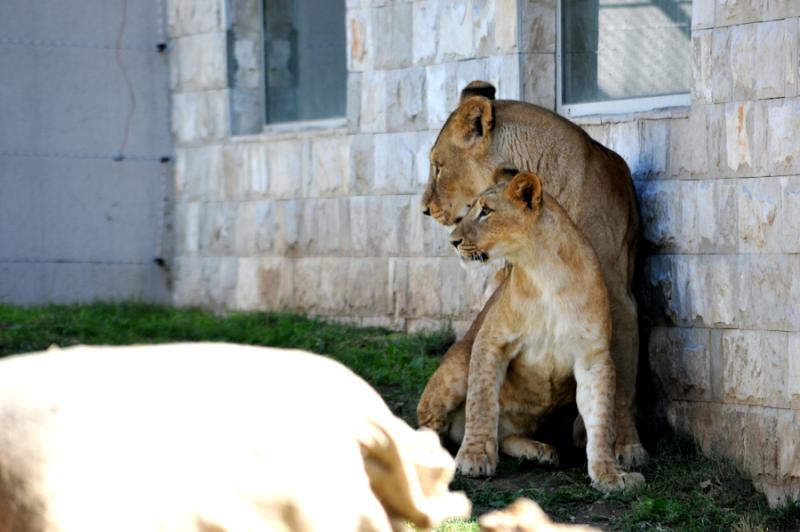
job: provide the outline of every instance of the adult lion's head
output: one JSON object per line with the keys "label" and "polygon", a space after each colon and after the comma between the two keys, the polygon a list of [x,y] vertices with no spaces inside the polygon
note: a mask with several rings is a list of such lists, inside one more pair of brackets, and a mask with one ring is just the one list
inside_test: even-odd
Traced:
{"label": "adult lion's head", "polygon": [[423,213],[431,216],[442,225],[454,225],[464,216],[470,203],[485,189],[495,183],[495,170],[503,164],[496,154],[503,152],[493,145],[495,122],[494,99],[495,89],[491,84],[481,81],[473,81],[462,90],[459,106],[448,118],[430,152],[430,176],[422,201]]}

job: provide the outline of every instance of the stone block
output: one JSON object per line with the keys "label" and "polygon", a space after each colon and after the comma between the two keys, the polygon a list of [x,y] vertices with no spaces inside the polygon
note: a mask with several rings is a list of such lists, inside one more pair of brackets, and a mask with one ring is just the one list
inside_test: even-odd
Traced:
{"label": "stone block", "polygon": [[773,21],[754,24],[741,25],[731,28],[730,50],[729,55],[732,73],[733,89],[733,99],[738,100],[758,99],[780,97],[784,95],[785,72],[785,39],[786,35],[784,21]]}
{"label": "stone block", "polygon": [[555,94],[555,78],[556,74],[555,55],[551,53],[527,53],[521,55],[523,77],[522,82],[522,99],[527,102],[536,104],[546,108],[554,110],[556,105]]}
{"label": "stone block", "polygon": [[202,259],[201,274],[201,282],[205,288],[201,306],[215,310],[222,310],[232,308],[236,305],[236,288],[238,272],[238,259],[234,257],[207,257]]}
{"label": "stone block", "polygon": [[456,75],[457,65],[453,63],[444,63],[426,67],[426,80],[425,84],[426,94],[426,115],[428,128],[437,130],[441,128],[453,110],[457,107],[459,91],[464,87],[458,87],[456,83]]}
{"label": "stone block", "polygon": [[765,128],[769,131],[766,151],[770,173],[774,175],[784,175],[800,173],[800,143],[796,139],[796,132],[800,130],[800,98],[795,98],[771,101],[767,107],[767,116],[768,124]]}
{"label": "stone block", "polygon": [[406,230],[410,213],[410,206],[406,196],[398,195],[393,196],[385,195],[367,197],[366,206],[367,227],[361,229],[367,232],[367,244],[368,254],[372,256],[397,256],[402,254],[406,247]]}
{"label": "stone block", "polygon": [[434,0],[423,0],[412,2],[413,33],[413,64],[419,66],[431,64],[436,59],[438,16],[438,1]]}
{"label": "stone block", "polygon": [[289,308],[297,308],[294,287],[294,261],[284,258],[240,258],[239,263],[239,268],[237,288],[237,306],[245,310],[255,309],[262,310],[283,310]]}
{"label": "stone block", "polygon": [[223,152],[221,145],[210,145],[196,148],[176,148],[176,161],[174,173],[175,185],[175,195],[176,201],[208,201],[222,198]]}
{"label": "stone block", "polygon": [[473,312],[470,306],[471,300],[470,296],[471,292],[467,281],[466,270],[460,266],[460,260],[454,256],[440,259],[439,275],[440,273],[439,289],[445,297],[442,298],[441,305],[441,316],[450,319],[458,318],[465,319],[472,317]]}
{"label": "stone block", "polygon": [[292,270],[294,290],[290,306],[296,310],[306,312],[318,312],[321,310],[320,303],[321,298],[320,289],[322,277],[322,263],[320,258],[301,258],[293,260],[293,270]]}
{"label": "stone block", "polygon": [[374,133],[386,131],[387,124],[386,101],[386,84],[385,80],[386,72],[382,71],[368,71],[363,73],[362,78],[362,91],[360,101],[361,105],[360,116],[361,131]]}
{"label": "stone block", "polygon": [[715,25],[720,26],[741,25],[762,20],[762,7],[765,0],[725,0],[716,2],[715,17]]}
{"label": "stone block", "polygon": [[172,293],[172,304],[178,307],[199,306],[205,303],[204,298],[205,288],[202,282],[202,263],[203,259],[199,257],[193,257],[179,256],[174,258],[173,267],[174,267]]}
{"label": "stone block", "polygon": [[607,141],[606,146],[618,153],[624,159],[633,175],[639,175],[641,172],[640,155],[642,150],[640,145],[641,137],[639,130],[640,123],[637,121],[611,123],[607,129]]}
{"label": "stone block", "polygon": [[351,255],[358,257],[368,255],[370,251],[368,239],[369,224],[367,212],[367,196],[354,196],[347,199],[348,215],[350,230],[348,245]]}
{"label": "stone block", "polygon": [[229,90],[215,90],[189,93],[174,93],[172,100],[172,128],[177,144],[191,144],[224,139],[230,135],[229,96]]}
{"label": "stone block", "polygon": [[790,403],[790,407],[796,410],[800,410],[800,334],[791,332],[788,336],[788,358],[787,393]]}
{"label": "stone block", "polygon": [[348,189],[351,194],[360,195],[366,194],[370,189],[371,184],[374,172],[374,135],[367,134],[365,135],[356,135],[350,136],[350,158],[348,166]]}
{"label": "stone block", "polygon": [[169,58],[170,74],[170,83],[173,91],[182,92],[205,90],[223,89],[227,87],[227,55],[226,50],[227,44],[225,31],[186,36],[173,40]]}
{"label": "stone block", "polygon": [[780,234],[783,228],[782,219],[782,184],[780,178],[753,178],[739,180],[738,187],[739,246],[741,252],[775,252],[780,251],[782,245]]}
{"label": "stone block", "polygon": [[730,101],[733,93],[733,82],[730,53],[731,53],[731,29],[727,28],[715,28],[712,34],[712,45],[709,70],[710,70],[710,82],[712,98],[714,103],[722,103]]}
{"label": "stone block", "polygon": [[739,265],[735,256],[721,255],[698,256],[692,255],[677,255],[675,256],[653,256],[648,260],[647,273],[652,292],[652,309],[656,323],[677,324],[682,326],[721,327],[737,327],[739,314],[737,305],[741,288],[738,283]]}
{"label": "stone block", "polygon": [[[645,120],[640,122],[639,130],[640,138],[639,145],[640,149],[638,166],[636,170],[632,170],[633,179],[648,179],[664,175],[667,168],[669,135],[671,121],[663,120]],[[607,141],[597,137],[603,137],[607,132],[607,127],[599,124],[590,135],[604,145]]]}
{"label": "stone block", "polygon": [[205,213],[205,205],[198,203],[179,203],[175,205],[175,238],[176,254],[180,256],[196,254],[200,248],[200,219]]}
{"label": "stone block", "polygon": [[425,95],[426,91],[425,87],[426,75],[425,68],[411,68],[388,71],[385,78],[386,83],[387,127],[388,131],[398,131],[415,130],[427,126]]}
{"label": "stone block", "polygon": [[782,192],[781,228],[779,240],[781,245],[781,252],[795,254],[800,252],[800,177],[781,178]]}
{"label": "stone block", "polygon": [[[763,102],[740,102],[725,104],[724,129],[724,142],[721,146],[723,155],[720,162],[720,171],[726,176],[756,176],[765,174],[768,162],[767,137],[773,137],[774,129],[772,125],[768,125],[766,107]],[[781,127],[780,113],[776,113],[775,117],[776,127]],[[771,129],[769,136],[766,132]]]}
{"label": "stone block", "polygon": [[373,42],[372,35],[373,28],[372,23],[372,14],[370,9],[363,9],[358,8],[347,10],[347,24],[348,70],[352,72],[360,72],[372,69],[376,50]]}
{"label": "stone block", "polygon": [[694,105],[690,110],[688,118],[672,120],[670,132],[668,152],[668,174],[680,178],[695,178],[708,176],[713,155],[718,149],[716,145],[716,138],[713,134],[712,117],[713,106],[701,105]]}
{"label": "stone block", "polygon": [[310,185],[307,190],[310,196],[326,196],[344,194],[348,193],[349,176],[350,144],[350,136],[336,136],[313,139],[311,143],[311,156],[312,168]]}
{"label": "stone block", "polygon": [[473,14],[470,1],[458,2],[439,1],[438,6],[439,10],[438,17],[439,22],[438,29],[438,45],[436,62],[440,63],[450,61],[455,61],[472,57],[474,48],[473,41]]}
{"label": "stone block", "polygon": [[[517,100],[522,99],[520,91],[521,66],[519,57],[515,54],[504,54],[490,57],[480,61],[484,74],[479,77],[465,80],[465,85],[474,79],[483,79],[489,81],[497,88],[497,98]],[[532,97],[543,98],[547,87],[541,86],[536,89],[531,83]],[[538,66],[543,77],[548,66],[546,62]],[[464,65],[463,61],[459,66]],[[554,75],[551,79],[555,79]]]}
{"label": "stone block", "polygon": [[372,193],[411,193],[416,192],[415,179],[415,161],[418,148],[418,135],[412,132],[406,133],[390,133],[376,135],[374,139],[374,171],[371,189]]}
{"label": "stone block", "polygon": [[745,327],[751,329],[789,331],[800,331],[800,268],[795,257],[791,255],[768,254],[770,255],[746,255],[740,257],[740,284],[739,321]]}
{"label": "stone block", "polygon": [[774,412],[764,408],[736,405],[696,402],[676,402],[671,403],[668,413],[670,423],[677,428],[692,434],[705,453],[716,452],[732,460],[756,480],[765,478],[775,478],[778,465],[778,428],[777,417]]}
{"label": "stone block", "polygon": [[486,57],[495,53],[495,34],[496,4],[496,0],[472,0],[471,3],[473,27],[473,36],[474,50],[473,57]]}
{"label": "stone block", "polygon": [[233,65],[229,65],[229,70],[231,74],[233,86],[239,89],[252,89],[257,90],[261,88],[263,67],[262,54],[264,53],[262,45],[260,41],[260,33],[255,33],[247,35],[237,33],[232,52],[234,61]]}
{"label": "stone block", "polygon": [[206,208],[205,216],[200,219],[200,245],[199,250],[203,255],[218,256],[225,256],[232,255],[235,242],[236,216],[236,204],[220,202],[205,204]]}
{"label": "stone block", "polygon": [[232,143],[224,146],[223,151],[223,194],[226,199],[253,199],[266,197],[269,193],[268,146],[262,143]]}
{"label": "stone block", "polygon": [[388,265],[387,291],[388,295],[388,313],[395,318],[404,318],[408,314],[409,290],[409,258],[388,258]]}
{"label": "stone block", "polygon": [[783,485],[790,484],[794,484],[796,489],[797,485],[800,481],[800,445],[797,444],[800,440],[800,411],[796,410],[788,410],[776,413],[777,419],[778,451],[778,483]]}
{"label": "stone block", "polygon": [[309,251],[326,256],[338,254],[347,245],[349,238],[349,228],[342,226],[343,217],[340,211],[340,201],[336,198],[321,198],[314,200],[307,200],[306,203],[310,210],[307,217],[308,221],[313,223],[311,230]]}
{"label": "stone block", "polygon": [[655,327],[651,333],[649,347],[650,366],[654,377],[668,398],[682,400],[709,400],[711,396],[709,330],[662,327]]}
{"label": "stone block", "polygon": [[441,265],[441,259],[431,258],[416,258],[409,260],[408,271],[408,299],[407,316],[416,318],[425,317],[437,317],[441,315],[442,306],[440,269]]}
{"label": "stone block", "polygon": [[319,269],[318,293],[316,295],[316,303],[313,309],[314,312],[320,312],[324,314],[338,314],[343,313],[347,305],[345,290],[347,286],[349,263],[351,261],[337,258],[327,258],[316,259],[320,262]]}
{"label": "stone block", "polygon": [[770,406],[783,408],[787,406],[786,379],[788,371],[787,348],[787,334],[782,332],[762,331],[743,331],[733,330],[723,332],[722,346],[723,389],[726,401],[753,405]]}
{"label": "stone block", "polygon": [[714,15],[716,0],[693,0],[692,5],[692,14],[691,18],[693,31],[701,29],[710,28],[714,26]]}
{"label": "stone block", "polygon": [[684,248],[695,252],[712,253],[731,253],[736,251],[739,237],[737,231],[737,187],[735,182],[722,180],[704,180],[702,181],[685,181],[681,183],[681,218],[685,237]]}
{"label": "stone block", "polygon": [[[526,1],[520,4],[521,10],[521,51],[537,53],[556,53],[556,43],[557,22],[556,13],[556,0]],[[513,31],[510,27],[504,31]]]}
{"label": "stone block", "polygon": [[361,95],[362,88],[361,83],[362,73],[350,73],[347,75],[347,99],[346,103],[347,121],[347,129],[349,133],[357,133],[360,129]]}
{"label": "stone block", "polygon": [[425,188],[428,182],[430,175],[430,152],[435,142],[438,135],[438,131],[421,131],[416,134],[416,140],[417,148],[414,163],[414,176],[412,184],[412,191],[421,193]]}
{"label": "stone block", "polygon": [[224,0],[168,0],[166,4],[167,10],[167,28],[169,36],[174,38],[186,35],[206,33],[220,31],[224,31]]}
{"label": "stone block", "polygon": [[693,31],[692,37],[693,55],[692,67],[694,83],[692,87],[692,101],[695,103],[711,103],[713,100],[713,93],[711,80],[713,75],[712,63],[713,51],[713,38],[714,32],[710,30]]}
{"label": "stone block", "polygon": [[374,35],[373,42],[377,52],[375,56],[374,67],[380,69],[392,69],[408,67],[412,65],[413,32],[412,3],[398,2],[373,9],[371,15]]}
{"label": "stone block", "polygon": [[378,258],[366,258],[362,259],[344,259],[343,263],[347,266],[347,275],[344,287],[343,301],[345,311],[361,315],[388,315],[391,311],[391,306],[389,284],[389,272],[388,259]]}
{"label": "stone block", "polygon": [[785,33],[784,38],[785,62],[784,70],[785,74],[785,98],[793,97],[800,94],[800,18],[788,18],[784,20]]}
{"label": "stone block", "polygon": [[683,237],[681,218],[680,187],[680,182],[676,180],[668,180],[664,181],[641,181],[637,189],[639,199],[641,224],[643,237],[651,243],[655,250],[663,250],[680,249],[683,242]]}
{"label": "stone block", "polygon": [[306,139],[276,141],[267,143],[267,165],[270,178],[270,195],[279,198],[287,198],[298,197],[305,193],[307,180],[310,173],[311,143]]}
{"label": "stone block", "polygon": [[275,216],[276,212],[275,205],[272,201],[254,201],[239,203],[235,209],[236,220],[235,225],[235,234],[233,252],[236,256],[245,257],[267,254],[273,251],[276,245],[276,224]]}

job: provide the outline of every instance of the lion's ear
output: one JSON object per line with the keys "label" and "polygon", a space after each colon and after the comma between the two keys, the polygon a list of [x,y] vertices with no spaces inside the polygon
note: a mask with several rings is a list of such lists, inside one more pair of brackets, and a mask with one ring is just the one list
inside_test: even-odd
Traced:
{"label": "lion's ear", "polygon": [[482,96],[491,100],[495,100],[496,89],[491,83],[480,80],[474,80],[464,87],[465,88],[461,90],[459,103],[463,103],[468,98],[472,96]]}
{"label": "lion's ear", "polygon": [[503,182],[507,182],[511,180],[519,173],[519,169],[500,166],[501,167],[496,168],[492,176],[492,182],[496,184]]}
{"label": "lion's ear", "polygon": [[514,177],[508,187],[506,193],[512,201],[523,203],[527,208],[534,209],[540,205],[543,197],[541,180],[538,175],[528,172],[521,172]]}
{"label": "lion's ear", "polygon": [[492,103],[489,99],[481,96],[473,96],[462,102],[456,112],[454,124],[457,129],[458,138],[463,142],[464,146],[468,148],[481,141],[494,127],[494,113]]}

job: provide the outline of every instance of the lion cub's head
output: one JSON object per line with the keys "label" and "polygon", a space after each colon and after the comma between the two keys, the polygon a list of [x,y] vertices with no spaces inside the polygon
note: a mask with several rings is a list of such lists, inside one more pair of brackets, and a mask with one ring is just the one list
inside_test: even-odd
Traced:
{"label": "lion cub's head", "polygon": [[515,256],[520,248],[530,241],[532,227],[539,218],[543,207],[543,194],[541,181],[538,175],[526,172],[516,174],[510,182],[504,182],[493,186],[483,191],[450,235],[450,241],[463,261],[485,261],[499,257],[511,258]]}

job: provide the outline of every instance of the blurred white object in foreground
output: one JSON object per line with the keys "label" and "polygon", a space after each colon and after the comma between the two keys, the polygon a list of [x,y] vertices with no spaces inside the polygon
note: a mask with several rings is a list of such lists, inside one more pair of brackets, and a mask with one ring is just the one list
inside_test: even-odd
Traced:
{"label": "blurred white object in foreground", "polygon": [[455,466],[433,433],[416,432],[392,414],[372,387],[337,362],[306,352],[222,344],[180,344],[130,347],[79,347],[8,358],[0,361],[0,532],[55,531],[73,532],[222,531],[390,530],[406,519],[422,527],[431,527],[447,517],[469,515],[469,502],[463,495],[447,491]]}
{"label": "blurred white object in foreground", "polygon": [[520,498],[504,509],[495,511],[482,515],[479,520],[481,532],[599,532],[599,529],[585,525],[579,525],[561,524],[552,522],[543,510],[534,502],[525,498]]}

